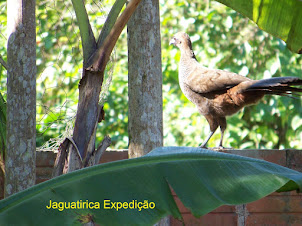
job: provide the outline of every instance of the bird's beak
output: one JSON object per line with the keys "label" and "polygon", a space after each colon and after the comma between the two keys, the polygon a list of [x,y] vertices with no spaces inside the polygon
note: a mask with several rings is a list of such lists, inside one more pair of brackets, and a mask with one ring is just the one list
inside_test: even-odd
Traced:
{"label": "bird's beak", "polygon": [[176,43],[176,42],[174,38],[170,40],[169,45],[174,45],[175,47]]}

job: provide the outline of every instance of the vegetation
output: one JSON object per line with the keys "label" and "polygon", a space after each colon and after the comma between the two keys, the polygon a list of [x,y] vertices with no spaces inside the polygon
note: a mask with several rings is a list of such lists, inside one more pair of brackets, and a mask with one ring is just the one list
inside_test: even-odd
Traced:
{"label": "vegetation", "polygon": [[[37,222],[78,224],[90,222],[103,223],[107,222],[118,225],[122,222],[131,222],[153,224],[162,217],[169,214],[180,219],[180,213],[171,195],[169,184],[188,208],[197,216],[203,215],[223,204],[239,204],[253,201],[276,191],[301,190],[301,173],[263,161],[193,148],[174,148],[158,148],[145,157],[104,164],[80,170],[45,182],[0,201],[0,222],[32,224],[32,218]],[[233,11],[217,3],[192,1],[184,3],[177,1],[162,2],[163,66],[164,73],[166,145],[174,144],[195,146],[202,140],[203,132],[208,132],[204,122],[190,103],[182,96],[177,83],[177,62],[180,54],[167,46],[171,35],[180,30],[186,30],[193,38],[199,58],[206,66],[217,67],[234,71],[261,77],[273,76],[289,72],[293,75],[301,70],[301,58],[293,55],[286,50],[283,42],[273,38],[258,29],[248,21]],[[41,134],[38,142],[43,143],[50,137],[55,137],[63,133],[68,122],[72,123],[78,95],[77,90],[82,59],[79,41],[79,33],[75,25],[74,16],[70,3],[56,1],[52,3],[40,2],[38,8],[38,82],[38,96],[40,100],[37,131]],[[300,100],[267,98],[265,104],[246,109],[237,116],[231,118],[232,129],[229,135],[229,144],[235,147],[262,147],[296,145],[296,135],[300,136],[301,130],[298,118],[294,120],[299,112]],[[105,108],[107,119],[101,124],[100,139],[107,133],[112,136],[116,147],[127,147],[127,96],[120,92],[120,88],[127,93],[125,39],[121,39],[116,49],[117,53],[114,62],[115,67],[111,75],[107,70],[107,77],[113,76],[113,81]],[[68,214],[61,214],[60,210],[45,211],[44,207],[51,201],[70,202],[77,200],[102,202],[112,194],[112,201],[141,199],[153,201],[157,208],[153,212],[137,210],[134,214],[129,214],[128,210],[121,210],[119,214],[79,207]],[[100,21],[103,15],[97,4],[87,1],[95,27],[100,26]],[[5,72],[1,73],[1,81],[5,81]],[[116,83],[120,75],[124,83]],[[3,10],[4,3],[0,2],[0,9]],[[290,127],[290,123],[295,127],[296,133]],[[16,218],[13,213],[17,212],[21,214]],[[4,84],[1,93],[5,93]]]}
{"label": "vegetation", "polygon": [[[165,4],[162,4],[163,48],[164,102],[164,119],[165,145],[176,145],[195,146],[203,141],[209,131],[206,121],[182,95],[177,83],[177,65],[180,53],[166,45],[172,34],[180,30],[186,30],[193,39],[193,47],[199,61],[206,66],[227,70],[249,76],[254,79],[265,78],[275,76],[300,76],[302,67],[301,63],[302,57],[289,51],[286,47],[284,42],[259,29],[255,24],[234,11],[216,2],[189,1],[191,3],[179,1],[169,1]],[[300,148],[302,135],[301,130],[301,99],[292,99],[284,97],[266,97],[264,101],[255,106],[248,107],[239,113],[227,119],[229,124],[226,134],[226,147],[231,146],[235,148]],[[208,146],[216,146],[220,137],[220,133],[215,133],[216,141],[211,140]],[[168,19],[164,17],[170,15]]]}
{"label": "vegetation", "polygon": [[[0,201],[0,221],[7,225],[39,225],[42,221],[44,225],[81,225],[91,220],[96,224],[109,225],[152,225],[165,216],[170,215],[181,220],[181,215],[172,195],[170,186],[187,208],[197,217],[203,215],[224,204],[231,205],[246,203],[259,199],[275,191],[285,191],[301,189],[302,179],[302,174],[284,167],[261,160],[193,148],[185,147],[161,147],[142,157],[102,164],[72,172],[40,184]],[[129,203],[129,207],[125,207],[124,202]],[[131,202],[140,204],[134,205],[130,206]],[[75,203],[80,203],[77,208]]]}
{"label": "vegetation", "polygon": [[[170,0],[161,2],[161,22],[163,75],[164,83],[163,87],[164,105],[164,145],[198,146],[210,131],[205,120],[182,94],[178,85],[178,68],[179,52],[168,45],[169,41],[173,34],[180,30],[188,32],[192,38],[194,47],[198,60],[206,66],[228,70],[249,76],[254,79],[275,76],[300,76],[302,66],[302,57],[289,51],[284,42],[260,30],[255,24],[231,9],[217,2],[195,0],[188,2]],[[78,91],[77,86],[81,77],[82,59],[79,29],[76,24],[75,15],[70,1],[39,1],[37,8],[37,63],[38,67],[37,80],[37,146],[41,146],[51,138],[57,137],[65,132],[66,125],[74,119],[77,105]],[[228,129],[225,136],[226,146],[231,146],[235,148],[300,148],[302,141],[301,100],[282,97],[268,97],[258,105],[249,107],[228,119]],[[128,91],[127,82],[127,45],[126,32],[124,31],[117,44],[112,62],[108,68],[106,77],[112,80],[108,93],[102,93],[106,97],[105,110],[105,120],[99,126],[97,134],[98,141],[102,140],[105,135],[110,135],[112,142],[111,148],[127,148],[128,142],[127,122],[128,118],[127,95]],[[94,33],[100,29],[113,2],[109,0],[98,3],[88,0],[86,4]],[[6,61],[6,31],[6,14],[5,1],[0,1],[0,54]],[[5,99],[6,87],[6,70],[0,65],[0,90]],[[209,144],[211,146],[217,145],[220,133],[216,133]]]}

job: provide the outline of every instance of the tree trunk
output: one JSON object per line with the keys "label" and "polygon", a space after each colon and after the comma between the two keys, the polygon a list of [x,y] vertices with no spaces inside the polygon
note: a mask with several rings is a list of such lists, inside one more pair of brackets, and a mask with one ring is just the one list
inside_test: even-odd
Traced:
{"label": "tree trunk", "polygon": [[[142,156],[146,154],[156,147],[163,146],[163,129],[162,96],[162,81],[161,58],[160,18],[159,15],[159,0],[143,0],[129,21],[128,26],[128,52],[129,76],[128,80],[129,94],[129,157],[132,158]],[[168,216],[156,224],[158,226],[167,226],[171,224]]]}
{"label": "tree trunk", "polygon": [[[79,85],[79,101],[73,134],[73,138],[66,138],[64,142],[60,145],[59,152],[56,159],[53,175],[53,177],[85,167],[97,164],[102,154],[110,144],[111,142],[110,138],[106,136],[97,149],[95,149],[95,140],[97,124],[104,119],[104,114],[103,107],[99,105],[99,97],[102,85],[105,69],[111,53],[115,45],[118,38],[129,19],[137,7],[141,0],[131,0],[128,4],[123,12],[116,20],[109,33],[103,37],[103,42],[99,41],[95,46],[95,39],[83,32],[87,30],[89,34],[91,30],[87,13],[83,2],[73,1],[75,11],[79,22],[82,40],[84,45],[83,50],[88,50],[82,55],[87,58],[83,59],[84,65],[83,75]],[[93,52],[91,56],[89,55]]]}
{"label": "tree trunk", "polygon": [[5,159],[6,164],[5,197],[25,189],[35,184],[35,162],[36,140],[36,41],[35,18],[35,0],[7,0],[8,41],[7,56],[8,61],[7,102],[7,147]]}
{"label": "tree trunk", "polygon": [[143,0],[129,21],[128,26],[128,33],[129,89],[129,158],[138,157],[146,154],[156,147],[163,146],[163,133],[162,110],[162,82],[161,59],[161,43],[160,34],[159,5],[158,0]]}
{"label": "tree trunk", "polygon": [[79,87],[79,100],[76,118],[74,130],[73,134],[73,138],[76,144],[83,159],[83,163],[86,164],[89,158],[95,149],[96,130],[101,109],[99,105],[99,97],[103,81],[104,73],[103,71],[94,72],[88,71],[84,69],[83,76],[80,82]]}

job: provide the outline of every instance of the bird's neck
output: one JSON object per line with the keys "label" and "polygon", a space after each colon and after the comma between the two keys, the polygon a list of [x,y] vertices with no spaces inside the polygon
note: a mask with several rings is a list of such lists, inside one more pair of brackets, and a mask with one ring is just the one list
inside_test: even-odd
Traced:
{"label": "bird's neck", "polygon": [[180,62],[179,75],[186,77],[187,76],[195,69],[194,65],[198,63],[198,62],[192,49],[188,47],[186,48],[181,49],[181,55]]}
{"label": "bird's neck", "polygon": [[184,47],[181,50],[181,59],[184,60],[195,60],[196,62],[196,58],[194,53],[192,49],[193,48],[191,48],[188,46]]}

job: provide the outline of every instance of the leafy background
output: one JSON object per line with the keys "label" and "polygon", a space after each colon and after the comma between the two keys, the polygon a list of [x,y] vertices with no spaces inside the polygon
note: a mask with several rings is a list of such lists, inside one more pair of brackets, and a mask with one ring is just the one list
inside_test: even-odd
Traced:
{"label": "leafy background", "polygon": [[[234,11],[215,1],[200,1],[195,0],[188,2],[176,0],[160,0],[162,48],[163,91],[164,113],[164,145],[195,146],[200,144],[209,132],[208,124],[181,92],[178,85],[178,63],[180,56],[179,51],[168,44],[173,34],[179,31],[185,31],[191,36],[195,53],[199,61],[205,66],[227,70],[246,75],[253,79],[258,79],[279,76],[301,76],[302,66],[302,57],[289,51],[284,42],[260,30],[255,24]],[[41,146],[50,139],[70,133],[70,125],[74,118],[77,106],[78,92],[77,88],[81,75],[82,61],[80,37],[71,3],[71,1],[43,1],[37,1],[37,63],[38,67],[37,80],[37,146]],[[228,128],[226,132],[225,146],[231,146],[235,148],[300,148],[302,143],[301,99],[268,96],[257,105],[248,107],[234,116],[228,118]],[[127,38],[125,29],[117,44],[112,62],[108,69],[107,78],[113,77],[104,107],[106,120],[99,124],[97,135],[99,142],[107,134],[111,136],[113,143],[110,148],[127,148],[128,144],[127,124],[128,120],[127,55]],[[101,28],[114,0],[105,0],[100,3],[90,0],[86,0],[86,5],[95,35]],[[0,0],[0,54],[6,61],[6,1]],[[0,91],[5,97],[6,89],[6,71],[0,65]],[[215,133],[208,146],[216,146],[221,134]]]}

